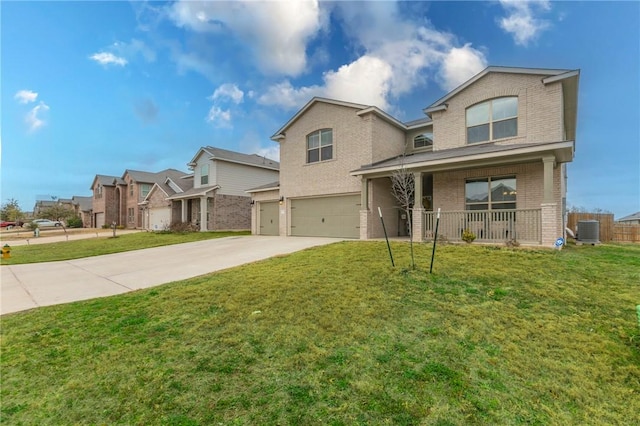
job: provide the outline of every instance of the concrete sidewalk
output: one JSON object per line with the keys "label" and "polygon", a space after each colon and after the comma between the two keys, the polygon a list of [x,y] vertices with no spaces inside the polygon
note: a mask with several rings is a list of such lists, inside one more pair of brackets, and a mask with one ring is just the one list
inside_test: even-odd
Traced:
{"label": "concrete sidewalk", "polygon": [[340,241],[332,238],[245,236],[237,236],[133,251],[66,261],[4,266],[0,267],[1,278],[0,305],[0,315],[46,306],[118,294],[180,280],[316,246],[324,245]]}

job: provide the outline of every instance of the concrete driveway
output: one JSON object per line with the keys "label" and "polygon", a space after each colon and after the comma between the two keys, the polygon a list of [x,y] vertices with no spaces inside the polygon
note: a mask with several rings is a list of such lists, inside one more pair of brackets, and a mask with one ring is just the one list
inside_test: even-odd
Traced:
{"label": "concrete driveway", "polygon": [[248,236],[237,236],[154,248],[66,261],[6,266],[1,267],[0,315],[39,307],[114,295],[180,280],[312,247],[333,243],[341,240],[332,238]]}

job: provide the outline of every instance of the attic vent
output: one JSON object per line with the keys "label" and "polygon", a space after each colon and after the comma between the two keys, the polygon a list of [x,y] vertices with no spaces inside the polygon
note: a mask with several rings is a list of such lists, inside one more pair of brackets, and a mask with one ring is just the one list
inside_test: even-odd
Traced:
{"label": "attic vent", "polygon": [[593,244],[599,244],[599,221],[595,220],[585,220],[581,221],[578,221],[578,233],[577,237],[578,241],[582,243]]}

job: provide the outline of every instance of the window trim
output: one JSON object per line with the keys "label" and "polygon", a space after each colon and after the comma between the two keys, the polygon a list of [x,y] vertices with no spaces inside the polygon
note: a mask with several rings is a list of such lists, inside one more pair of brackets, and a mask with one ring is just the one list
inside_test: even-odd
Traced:
{"label": "window trim", "polygon": [[[305,164],[311,164],[320,163],[328,161],[334,160],[334,147],[333,128],[323,128],[314,131],[307,134],[306,138],[305,153]],[[330,131],[331,137],[331,143],[327,145],[322,145],[322,134]],[[315,136],[313,135],[318,135],[318,146],[315,148],[309,148],[310,137]],[[322,150],[327,147],[331,147],[331,155],[329,158],[323,159],[322,154]],[[315,151],[318,150],[318,159],[314,161],[310,161],[310,157],[309,155],[311,151]]]}
{"label": "window trim", "polygon": [[[518,136],[519,101],[519,97],[515,95],[513,96],[503,96],[490,99],[480,102],[470,106],[465,109],[465,116],[466,144],[474,144],[490,142],[516,137]],[[516,99],[516,115],[502,118],[496,120],[493,117],[493,102],[502,99]],[[488,121],[470,126],[468,123],[468,112],[474,108],[479,107],[486,104],[489,104]],[[515,134],[506,137],[494,138],[494,124],[506,121],[516,119],[516,127]],[[489,138],[485,140],[469,142],[469,129],[476,127],[485,126],[483,125],[488,125],[489,133]]]}

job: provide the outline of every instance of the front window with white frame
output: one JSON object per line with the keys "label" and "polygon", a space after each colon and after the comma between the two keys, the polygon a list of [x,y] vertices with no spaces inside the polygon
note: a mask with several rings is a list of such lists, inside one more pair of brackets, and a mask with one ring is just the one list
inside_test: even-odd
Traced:
{"label": "front window with white frame", "polygon": [[322,129],[309,134],[307,137],[306,163],[312,163],[330,160],[333,158],[333,134],[332,129]]}
{"label": "front window with white frame", "polygon": [[483,102],[470,107],[466,111],[467,144],[470,144],[495,140],[517,136],[518,97],[502,97]]}

